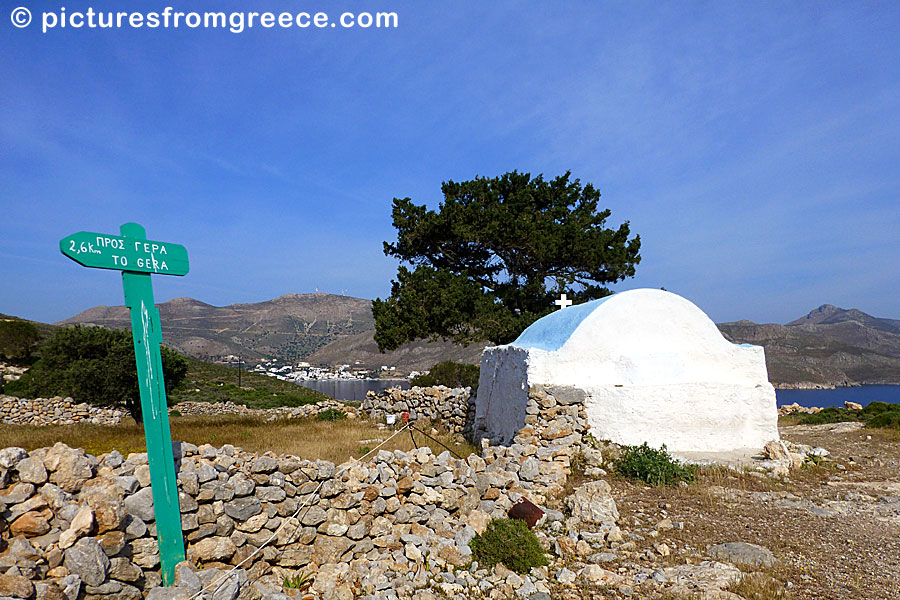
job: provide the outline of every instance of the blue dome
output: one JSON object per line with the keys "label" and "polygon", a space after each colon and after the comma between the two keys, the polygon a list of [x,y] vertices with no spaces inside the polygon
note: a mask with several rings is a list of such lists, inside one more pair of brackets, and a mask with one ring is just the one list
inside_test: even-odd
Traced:
{"label": "blue dome", "polygon": [[534,348],[549,351],[555,351],[560,349],[582,322],[588,316],[598,307],[612,296],[608,296],[601,299],[595,300],[558,310],[540,319],[525,329],[511,345],[523,348]]}

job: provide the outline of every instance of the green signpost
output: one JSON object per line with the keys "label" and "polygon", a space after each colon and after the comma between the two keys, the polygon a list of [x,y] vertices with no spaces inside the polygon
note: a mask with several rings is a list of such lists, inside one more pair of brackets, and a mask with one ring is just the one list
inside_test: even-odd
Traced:
{"label": "green signpost", "polygon": [[174,585],[174,567],[185,558],[185,553],[174,461],[160,351],[161,335],[159,312],[154,303],[150,274],[185,275],[189,270],[187,250],[181,245],[146,240],[144,227],[135,223],[127,223],[120,227],[121,236],[80,232],[60,240],[60,250],[65,255],[86,267],[122,270],[125,305],[130,311],[142,410],[163,579],[164,585]]}

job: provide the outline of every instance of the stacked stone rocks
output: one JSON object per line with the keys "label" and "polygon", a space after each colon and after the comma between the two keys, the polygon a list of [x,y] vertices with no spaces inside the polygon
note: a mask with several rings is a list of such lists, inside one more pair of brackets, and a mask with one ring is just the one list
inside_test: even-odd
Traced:
{"label": "stacked stone rocks", "polygon": [[77,403],[70,397],[62,397],[27,399],[4,395],[0,395],[0,422],[13,424],[42,426],[49,425],[68,425],[78,423],[87,423],[105,425],[118,425],[128,414],[125,410],[113,408],[95,407],[85,403]]}
{"label": "stacked stone rocks", "polygon": [[[577,405],[560,403],[544,390],[535,390],[530,408],[537,408],[517,443],[505,449],[487,448],[484,458],[474,454],[460,460],[446,452],[436,457],[427,446],[407,453],[380,451],[369,461],[342,465],[293,457],[249,454],[228,444],[219,449],[176,442],[182,522],[190,562],[199,568],[223,571],[239,564],[247,584],[232,586],[243,598],[259,597],[280,590],[285,576],[303,569],[316,571],[314,589],[321,594],[348,598],[364,596],[409,597],[424,589],[454,590],[480,585],[477,576],[459,581],[438,576],[470,562],[469,541],[494,517],[502,517],[522,495],[539,500],[562,488],[572,455],[579,450],[584,426]],[[2,538],[0,572],[28,580],[46,592],[70,598],[136,598],[160,583],[159,558],[146,454],[121,455],[116,451],[96,458],[60,443],[28,453],[16,447],[0,451],[0,507]],[[562,520],[562,514],[550,510],[551,519]],[[557,543],[541,533],[548,548]]]}
{"label": "stacked stone rocks", "polygon": [[373,420],[383,421],[387,415],[395,415],[399,418],[403,413],[408,412],[410,421],[427,420],[438,421],[451,432],[468,433],[467,425],[472,423],[475,407],[471,399],[471,388],[448,388],[442,385],[434,387],[414,387],[408,390],[392,388],[380,393],[369,391],[360,408]]}
{"label": "stacked stone rocks", "polygon": [[[634,546],[615,525],[619,515],[608,484],[602,480],[587,482],[562,502],[550,498],[562,491],[574,459],[582,454],[588,471],[600,472],[600,453],[592,448],[579,395],[555,388],[531,390],[525,425],[509,447],[484,446],[482,454],[459,459],[446,452],[436,456],[426,447],[407,452],[382,450],[364,462],[353,461],[337,466],[327,461],[248,453],[229,445],[218,448],[175,443],[179,494],[188,560],[178,567],[175,588],[160,588],[159,557],[147,455],[110,453],[96,458],[62,444],[29,452],[14,447],[0,451],[0,596],[19,599],[104,600],[113,598],[163,600],[197,597],[219,600],[285,600],[284,578],[306,572],[315,578],[306,597],[350,599],[524,598],[543,600],[590,586],[617,588],[627,594],[637,580],[599,566]],[[543,505],[545,516],[534,531],[544,548],[555,555],[551,564],[520,575],[502,567],[486,568],[473,561],[469,543],[494,518],[503,517],[522,496]],[[640,573],[643,582],[653,573]]]}
{"label": "stacked stone rocks", "polygon": [[215,403],[184,401],[171,408],[170,412],[175,411],[184,416],[212,416],[226,414],[232,414],[265,418],[270,420],[278,418],[302,418],[313,417],[326,410],[335,409],[345,411],[351,419],[356,417],[356,409],[335,400],[325,400],[317,403],[305,405],[298,407],[280,407],[269,409],[252,409],[245,406],[228,401]]}
{"label": "stacked stone rocks", "polygon": [[27,367],[20,367],[15,365],[11,365],[4,362],[0,361],[0,383],[7,381],[14,381],[20,379],[21,377],[28,369]]}

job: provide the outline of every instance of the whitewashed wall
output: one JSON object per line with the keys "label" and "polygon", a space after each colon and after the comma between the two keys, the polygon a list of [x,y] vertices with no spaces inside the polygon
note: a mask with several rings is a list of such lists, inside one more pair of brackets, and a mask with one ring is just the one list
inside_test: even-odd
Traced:
{"label": "whitewashed wall", "polygon": [[666,445],[671,451],[726,451],[762,447],[768,440],[778,439],[775,391],[768,381],[763,347],[728,343],[704,312],[682,297],[660,290],[639,289],[620,293],[608,298],[557,311],[532,325],[512,344],[484,350],[476,413],[476,424],[482,423],[489,436],[505,441],[522,425],[527,387],[534,385],[575,386],[585,391],[588,420],[595,437],[625,444]]}

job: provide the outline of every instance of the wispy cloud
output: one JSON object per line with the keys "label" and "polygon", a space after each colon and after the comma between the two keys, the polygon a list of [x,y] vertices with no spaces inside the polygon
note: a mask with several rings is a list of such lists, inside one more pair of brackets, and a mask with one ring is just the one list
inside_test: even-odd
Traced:
{"label": "wispy cloud", "polygon": [[157,236],[187,245],[193,266],[187,279],[160,281],[159,295],[192,295],[216,304],[253,300],[321,287],[367,297],[387,294],[395,263],[381,254],[381,241],[391,238],[390,199],[407,195],[433,206],[440,200],[440,182],[515,169],[552,176],[566,170],[598,186],[617,223],[628,219],[644,241],[638,277],[616,287],[663,286],[686,295],[717,318],[786,321],[823,302],[848,303],[897,319],[896,304],[900,181],[900,65],[896,60],[897,11],[885,4],[774,5],[770,4],[549,3],[522,1],[395,4],[404,25],[397,31],[279,32],[238,35],[207,32],[68,32],[39,37],[12,30],[0,42],[0,110],[0,269],[13,286],[0,286],[0,311],[56,321],[90,305],[92,292],[79,282],[98,286],[97,301],[116,299],[117,286],[96,274],[55,268],[58,238],[83,228],[115,232],[123,221],[138,220]]}

